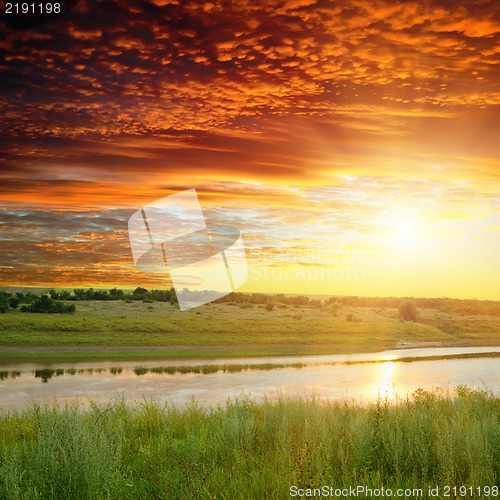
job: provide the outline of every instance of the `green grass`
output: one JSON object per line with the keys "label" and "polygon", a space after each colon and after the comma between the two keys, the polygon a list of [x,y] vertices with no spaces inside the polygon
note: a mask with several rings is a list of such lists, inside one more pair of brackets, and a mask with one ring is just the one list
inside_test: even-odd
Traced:
{"label": "green grass", "polygon": [[439,390],[429,393],[419,389],[413,396],[394,405],[383,399],[366,406],[350,402],[322,402],[313,398],[256,402],[246,399],[232,401],[213,409],[203,409],[193,402],[182,408],[147,402],[134,406],[118,401],[84,410],[74,407],[33,407],[25,411],[0,414],[0,499],[50,499],[54,498],[107,499],[167,498],[172,499],[210,498],[235,499],[289,498],[289,487],[293,485],[303,488],[327,485],[336,488],[363,485],[373,488],[422,488],[427,491],[428,486],[498,486],[500,475],[500,399],[485,391],[473,391],[461,386],[453,396]]}
{"label": "green grass", "polygon": [[[488,316],[467,316],[453,315],[434,310],[422,310],[420,322],[401,321],[396,310],[388,308],[344,307],[337,312],[327,308],[297,307],[282,307],[269,312],[262,307],[245,309],[227,304],[210,304],[182,313],[173,305],[155,302],[153,311],[148,304],[138,302],[127,304],[121,301],[107,302],[77,302],[77,312],[72,315],[55,315],[13,312],[0,315],[0,346],[52,346],[56,352],[59,347],[73,346],[76,352],[85,352],[85,346],[110,346],[122,351],[128,346],[152,347],[147,356],[162,348],[172,356],[183,355],[175,352],[178,346],[193,352],[184,355],[235,355],[239,352],[247,355],[351,352],[377,350],[394,347],[398,342],[414,342],[435,341],[448,343],[486,341],[494,344],[500,342],[500,317]],[[351,314],[355,321],[347,321]],[[6,352],[1,356],[11,356]]]}

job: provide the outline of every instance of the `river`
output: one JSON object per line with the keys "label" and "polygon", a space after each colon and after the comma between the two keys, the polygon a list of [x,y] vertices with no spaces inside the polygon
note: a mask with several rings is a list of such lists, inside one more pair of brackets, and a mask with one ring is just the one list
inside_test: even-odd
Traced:
{"label": "river", "polygon": [[[33,403],[78,402],[87,407],[90,401],[101,402],[121,396],[130,401],[145,400],[168,401],[182,405],[193,397],[202,404],[212,405],[225,402],[229,398],[248,396],[253,399],[272,398],[279,396],[312,396],[327,399],[353,399],[363,402],[370,402],[381,396],[396,401],[419,389],[429,390],[438,387],[448,390],[460,385],[492,390],[495,394],[500,394],[500,358],[435,359],[400,362],[400,358],[500,353],[500,347],[492,347],[475,347],[403,349],[374,353],[331,355],[284,356],[259,358],[225,358],[205,360],[179,360],[138,362],[132,361],[109,361],[66,363],[62,360],[55,364],[5,363],[0,364],[0,408],[9,409],[23,408]],[[282,365],[273,370],[273,364]]]}

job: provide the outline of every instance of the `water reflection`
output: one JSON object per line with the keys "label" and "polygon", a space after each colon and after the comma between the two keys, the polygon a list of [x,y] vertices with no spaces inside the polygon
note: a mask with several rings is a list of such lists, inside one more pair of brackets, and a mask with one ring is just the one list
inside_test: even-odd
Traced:
{"label": "water reflection", "polygon": [[[361,364],[379,364],[381,376],[375,377],[381,381],[374,387],[376,392],[387,392],[392,383],[395,368],[397,364],[430,361],[458,359],[500,358],[500,349],[496,348],[489,349],[497,349],[490,352],[481,350],[477,352],[456,353],[437,355],[427,355],[421,353],[417,356],[399,357],[393,354],[385,354],[384,356],[372,359],[363,359],[362,354],[358,355],[358,359],[330,360],[324,359],[332,357],[327,355],[309,356],[309,363],[296,362],[294,357],[287,362],[261,363],[256,362],[246,363],[241,360],[236,363],[218,364],[215,360],[207,364],[193,363],[186,365],[146,366],[125,367],[126,372],[132,370],[136,376],[143,376],[149,373],[159,375],[192,374],[199,374],[206,375],[218,373],[230,373],[254,371],[263,371],[290,368],[299,369],[314,366],[356,365]],[[105,368],[101,366],[94,368],[40,368],[32,370],[35,378],[40,378],[44,384],[55,376],[82,374],[95,374],[108,373],[112,375],[119,375],[125,370],[121,367],[113,367]],[[9,378],[15,378],[22,373],[18,370],[10,371],[0,371],[0,381]]]}
{"label": "water reflection", "polygon": [[[297,362],[297,357],[275,358],[279,363],[268,363],[231,360],[194,361],[189,365],[167,363],[161,367],[156,360],[137,367],[131,361],[123,366],[103,365],[90,367],[45,367],[25,365],[22,370],[0,370],[0,407],[11,408],[29,405],[33,401],[42,402],[56,398],[60,401],[83,401],[109,399],[121,394],[129,400],[152,399],[183,403],[193,396],[203,403],[216,404],[243,393],[257,399],[277,393],[292,396],[315,393],[319,397],[334,399],[347,397],[367,401],[375,400],[378,396],[394,398],[396,392],[403,397],[419,388],[430,389],[437,386],[453,388],[458,385],[488,388],[496,392],[500,391],[500,375],[498,358],[436,360],[432,361],[401,362],[398,352],[387,352],[370,361],[363,355],[350,355],[349,359],[329,356],[308,356],[309,363]],[[500,353],[500,348],[490,348],[492,352]],[[456,348],[450,352],[457,355]],[[422,352],[423,357],[429,352]]]}
{"label": "water reflection", "polygon": [[12,370],[14,371],[0,371],[0,381],[2,381],[9,377],[11,378],[15,378],[19,376],[20,376],[21,372],[17,370]]}
{"label": "water reflection", "polygon": [[[66,369],[58,368],[56,369],[46,368],[41,369],[33,370],[34,377],[41,379],[43,383],[47,383],[52,377],[57,376],[61,376],[65,374],[72,376],[76,374],[82,374],[86,373],[90,374],[97,373],[102,373],[106,371],[104,368],[96,368],[78,369],[70,368]],[[21,371],[13,371],[8,375],[12,377],[14,373],[15,374],[20,375]],[[113,369],[110,369],[110,372],[115,373],[121,373],[122,369],[120,367],[119,371],[116,369],[112,372]]]}
{"label": "water reflection", "polygon": [[394,391],[394,384],[397,377],[395,376],[396,362],[388,360],[380,364],[380,378],[379,383],[375,385],[375,389],[374,391],[376,395],[382,395],[380,396],[388,395]]}

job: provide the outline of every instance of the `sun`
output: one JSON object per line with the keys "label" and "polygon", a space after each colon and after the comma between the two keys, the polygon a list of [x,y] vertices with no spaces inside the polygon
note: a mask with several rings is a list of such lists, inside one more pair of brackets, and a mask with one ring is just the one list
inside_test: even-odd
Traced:
{"label": "sun", "polygon": [[415,232],[414,223],[410,220],[402,220],[398,222],[397,223],[395,229],[397,234],[399,238],[404,239],[410,239]]}
{"label": "sun", "polygon": [[409,249],[417,247],[421,244],[421,225],[416,218],[407,216],[408,217],[398,217],[390,224],[388,238],[388,243],[398,249]]}
{"label": "sun", "polygon": [[374,222],[377,229],[375,238],[387,251],[399,254],[410,254],[421,253],[424,248],[428,246],[429,230],[429,225],[427,221],[414,211],[396,208],[388,210],[383,213],[378,215]]}

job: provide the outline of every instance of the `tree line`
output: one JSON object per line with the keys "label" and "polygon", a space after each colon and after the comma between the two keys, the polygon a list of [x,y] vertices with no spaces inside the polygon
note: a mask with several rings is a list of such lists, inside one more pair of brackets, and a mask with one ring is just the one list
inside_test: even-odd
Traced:
{"label": "tree line", "polygon": [[[500,316],[500,301],[468,299],[436,298],[334,296],[324,299],[311,298],[304,295],[295,295],[233,292],[216,300],[215,303],[226,303],[239,306],[264,305],[267,310],[272,310],[275,306],[280,307],[287,306],[337,309],[344,306],[380,308],[394,308],[399,309],[402,317],[414,318],[416,308],[424,309],[428,308],[437,309],[443,312],[474,315],[484,314]],[[40,312],[59,313],[74,312],[76,306],[66,302],[89,301],[108,301],[121,300],[126,302],[139,301],[148,303],[159,302],[178,303],[174,288],[149,290],[143,287],[138,287],[131,291],[127,291],[115,287],[110,289],[76,288],[72,291],[51,289],[47,294],[38,295],[32,292],[24,293],[20,292],[12,293],[0,291],[0,313],[18,309],[24,312]]]}
{"label": "tree line", "polygon": [[452,313],[476,315],[482,314],[500,316],[500,301],[471,299],[457,299],[445,297],[433,298],[393,297],[368,297],[347,296],[343,297],[331,297],[326,302],[338,302],[343,305],[357,307],[390,308],[399,308],[402,302],[410,301],[414,303],[416,307],[423,309],[436,309],[445,312]]}
{"label": "tree line", "polygon": [[127,292],[115,287],[109,290],[95,289],[91,288],[87,289],[77,288],[72,291],[51,289],[48,294],[43,294],[39,295],[32,292],[25,293],[21,292],[11,293],[3,291],[0,292],[0,313],[5,313],[9,311],[18,309],[22,312],[55,313],[71,313],[75,312],[76,308],[75,304],[69,304],[66,302],[87,301],[103,301],[122,300],[126,302],[137,301],[141,301],[149,303],[158,302],[168,302],[172,304],[178,303],[174,288],[166,290],[148,290],[142,287],[137,287],[133,292]]}
{"label": "tree line", "polygon": [[39,295],[31,293],[26,294],[20,293],[13,294],[2,291],[0,293],[0,313],[5,313],[9,311],[18,309],[22,312],[51,313],[71,313],[75,312],[76,308],[75,304],[67,304],[60,300],[55,300],[45,294]]}

